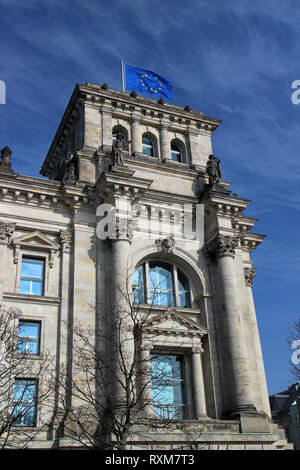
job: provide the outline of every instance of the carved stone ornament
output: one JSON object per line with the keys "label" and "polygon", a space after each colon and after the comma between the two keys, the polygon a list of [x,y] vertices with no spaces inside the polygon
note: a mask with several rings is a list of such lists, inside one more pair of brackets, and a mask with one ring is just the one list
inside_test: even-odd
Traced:
{"label": "carved stone ornament", "polygon": [[72,239],[72,233],[65,231],[61,230],[60,233],[60,239],[63,252],[64,251],[69,251],[71,247]]}
{"label": "carved stone ornament", "polygon": [[169,238],[155,240],[155,242],[157,246],[158,251],[160,251],[166,253],[173,253],[174,249],[175,249],[176,243],[175,239],[173,237],[169,237]]}
{"label": "carved stone ornament", "polygon": [[208,254],[212,255],[216,255],[217,257],[228,256],[235,257],[235,249],[239,243],[239,237],[228,236],[217,234],[213,239],[205,244],[204,249],[204,253],[207,257]]}
{"label": "carved stone ornament", "polygon": [[253,281],[256,275],[256,270],[255,268],[251,268],[247,267],[248,268],[244,268],[245,282],[246,286],[248,287],[252,287]]}
{"label": "carved stone ornament", "polygon": [[0,168],[0,172],[5,173],[12,174],[14,173],[12,169],[11,168],[11,156],[12,152],[10,148],[6,145],[5,147],[1,149],[1,155]]}
{"label": "carved stone ornament", "polygon": [[7,223],[0,221],[0,242],[5,243],[9,243],[15,230],[15,224],[11,223]]}

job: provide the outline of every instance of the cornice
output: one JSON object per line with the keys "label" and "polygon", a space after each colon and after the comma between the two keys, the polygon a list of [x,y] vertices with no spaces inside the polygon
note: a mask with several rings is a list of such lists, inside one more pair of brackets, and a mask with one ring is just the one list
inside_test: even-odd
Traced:
{"label": "cornice", "polygon": [[65,185],[59,182],[20,175],[10,178],[0,175],[0,199],[4,202],[11,202],[46,208],[55,206],[59,203],[72,208],[77,207],[81,204],[86,205],[89,201],[91,194],[86,186]]}

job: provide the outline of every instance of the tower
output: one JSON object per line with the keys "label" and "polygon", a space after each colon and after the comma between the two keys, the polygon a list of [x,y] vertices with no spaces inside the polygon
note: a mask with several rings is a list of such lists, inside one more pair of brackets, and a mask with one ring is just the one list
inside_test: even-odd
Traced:
{"label": "tower", "polygon": [[[141,367],[136,371],[135,382],[145,405],[141,413],[149,418],[149,429],[143,430],[143,439],[133,430],[130,446],[150,448],[151,419],[188,423],[191,429],[188,439],[201,448],[271,448],[279,439],[278,429],[271,420],[263,362],[252,292],[252,281],[255,275],[250,254],[263,241],[264,235],[251,233],[257,219],[242,215],[250,201],[231,193],[228,183],[221,178],[219,162],[212,154],[211,136],[221,122],[187,106],[183,108],[110,89],[106,86],[88,83],[75,88],[41,169],[41,173],[47,180],[0,172],[1,202],[1,267],[1,301],[22,307],[24,321],[40,322],[40,350],[48,345],[56,350],[57,364],[71,362],[74,354],[74,325],[78,322],[99,332],[108,339],[107,357],[112,361],[116,358],[110,348],[115,325],[127,324],[128,298],[133,312],[139,311],[139,319],[146,319],[138,331],[129,324],[124,337],[126,357],[137,357]],[[23,270],[25,263],[35,263],[41,261],[39,290],[34,291]],[[186,445],[187,436],[175,437],[171,432],[158,434],[154,447]],[[124,385],[117,372],[111,392],[113,407],[124,408]],[[168,375],[167,391],[160,400],[154,394],[163,382],[152,378],[145,386],[145,379],[162,367]],[[110,221],[113,236],[106,236]],[[114,218],[107,218],[110,210]]]}

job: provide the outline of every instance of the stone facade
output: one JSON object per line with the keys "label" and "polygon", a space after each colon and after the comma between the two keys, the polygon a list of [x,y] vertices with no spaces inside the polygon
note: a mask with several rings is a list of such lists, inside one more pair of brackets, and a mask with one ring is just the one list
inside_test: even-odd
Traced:
{"label": "stone facade", "polygon": [[[71,337],[70,327],[77,320],[90,327],[95,327],[100,305],[105,317],[103,331],[107,327],[113,302],[121,302],[120,293],[127,288],[124,274],[129,265],[132,271],[142,263],[158,260],[176,266],[188,278],[190,302],[188,306],[180,306],[177,299],[172,306],[153,305],[153,317],[142,336],[149,347],[141,347],[140,353],[146,361],[152,350],[163,350],[184,356],[185,370],[186,419],[196,436],[200,424],[204,429],[195,440],[199,448],[222,449],[265,449],[278,447],[279,432],[271,417],[263,362],[252,292],[252,281],[255,274],[249,254],[262,242],[264,236],[250,232],[257,220],[242,215],[250,201],[232,194],[226,181],[211,185],[205,171],[207,160],[212,151],[211,136],[221,122],[189,108],[181,108],[88,83],[76,86],[41,169],[41,174],[49,179],[34,178],[12,172],[10,160],[2,171],[0,165],[0,303],[21,308],[24,319],[41,321],[40,351],[50,348],[56,352],[57,363],[65,363],[72,355],[72,342],[64,343],[63,336]],[[120,217],[117,228],[119,234],[124,200],[126,200],[128,229],[125,235],[114,240],[101,240],[97,234],[97,208],[104,203],[117,208]],[[44,260],[44,295],[20,293],[21,266],[23,257],[35,257]],[[139,433],[132,437],[130,447],[169,448],[185,441],[181,434],[157,432],[150,445],[147,433],[141,438]],[[182,234],[182,220],[172,213],[184,210],[194,221],[196,210],[201,234]],[[122,134],[124,165],[112,165],[112,134]],[[151,142],[153,155],[147,155],[143,148],[143,136]],[[180,159],[174,160],[172,153],[172,142],[179,148]],[[39,437],[39,447],[51,447],[53,442]],[[171,232],[168,218],[170,207],[173,223]],[[135,210],[137,204],[145,210],[141,212]],[[62,437],[60,446],[68,445]],[[148,309],[146,300],[141,308]]]}

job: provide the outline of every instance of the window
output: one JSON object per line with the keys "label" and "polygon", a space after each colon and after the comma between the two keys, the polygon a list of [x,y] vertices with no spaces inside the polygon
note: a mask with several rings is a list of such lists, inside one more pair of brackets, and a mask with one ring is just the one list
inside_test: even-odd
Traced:
{"label": "window", "polygon": [[20,287],[20,293],[24,294],[28,294],[42,296],[44,288],[44,260],[38,259],[27,258],[23,257],[22,260],[21,270]]}
{"label": "window", "polygon": [[142,142],[142,153],[152,157],[154,156],[154,145],[153,141],[148,138],[144,136],[143,135]]}
{"label": "window", "polygon": [[154,412],[155,417],[162,419],[185,419],[186,415],[186,406],[184,384],[184,358],[180,355],[151,354],[152,393],[152,396]]}
{"label": "window", "polygon": [[143,265],[140,265],[135,271],[133,280],[134,284],[134,302],[138,304],[142,303],[142,304],[146,303],[145,300],[145,288],[144,273],[144,269]]}
{"label": "window", "polygon": [[149,270],[150,292],[150,303],[154,305],[167,306],[174,306],[174,295],[173,284],[172,267],[166,264],[154,262],[149,262]]}
{"label": "window", "polygon": [[12,414],[14,426],[35,426],[36,422],[36,408],[37,386],[37,381],[34,379],[16,379],[14,384],[13,397],[13,410]]}
{"label": "window", "polygon": [[184,162],[184,156],[183,152],[182,147],[179,143],[179,142],[173,140],[171,143],[171,157],[173,161],[182,162],[180,163]]}
{"label": "window", "polygon": [[184,308],[191,308],[189,281],[177,266],[162,262],[154,261],[147,261],[136,269],[134,276],[134,295],[135,303],[149,303],[153,305],[164,306],[176,306]]}
{"label": "window", "polygon": [[36,322],[26,321],[20,320],[18,328],[18,340],[17,351],[21,353],[31,354],[38,355],[40,351],[40,322]]}

